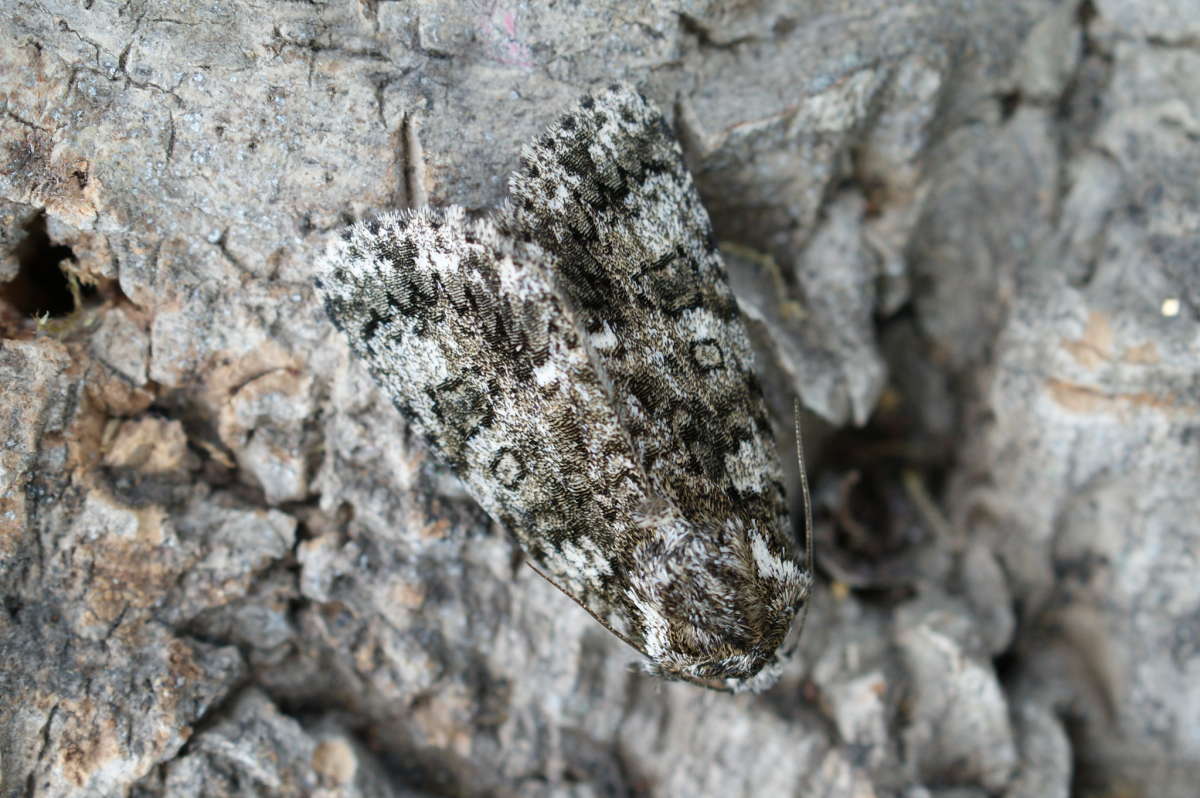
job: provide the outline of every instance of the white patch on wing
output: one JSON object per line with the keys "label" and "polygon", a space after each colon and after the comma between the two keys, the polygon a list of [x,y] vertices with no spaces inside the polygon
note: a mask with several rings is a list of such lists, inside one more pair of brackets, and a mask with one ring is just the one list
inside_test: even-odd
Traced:
{"label": "white patch on wing", "polygon": [[764,460],[761,446],[756,446],[754,441],[743,439],[737,452],[730,454],[725,457],[726,470],[731,482],[738,491],[760,493],[764,490],[768,467],[768,463]]}
{"label": "white patch on wing", "polygon": [[643,635],[645,653],[654,660],[660,660],[663,656],[671,651],[668,634],[669,622],[654,602],[643,601],[633,589],[626,589],[626,595],[642,616],[643,624],[641,631]]}
{"label": "white patch on wing", "polygon": [[596,542],[590,539],[564,540],[555,548],[548,549],[544,557],[544,562],[548,572],[564,587],[571,587],[577,590],[587,587],[596,587],[605,575],[611,574],[611,564],[600,549]]}
{"label": "white patch on wing", "polygon": [[751,531],[748,536],[751,544],[751,551],[755,561],[755,565],[760,575],[785,583],[792,583],[800,580],[800,572],[796,565],[789,560],[781,559],[771,552],[762,534],[756,531]]}
{"label": "white patch on wing", "polygon": [[549,360],[541,366],[535,368],[533,373],[535,382],[540,386],[544,386],[555,382],[561,375],[560,371],[553,360]]}
{"label": "white patch on wing", "polygon": [[725,324],[710,311],[704,308],[696,308],[683,313],[680,317],[680,323],[687,330],[692,340],[699,340],[709,338],[725,338]]}
{"label": "white patch on wing", "polygon": [[606,351],[616,346],[618,342],[616,337],[606,321],[601,330],[591,335],[590,342],[595,349],[602,351]]}

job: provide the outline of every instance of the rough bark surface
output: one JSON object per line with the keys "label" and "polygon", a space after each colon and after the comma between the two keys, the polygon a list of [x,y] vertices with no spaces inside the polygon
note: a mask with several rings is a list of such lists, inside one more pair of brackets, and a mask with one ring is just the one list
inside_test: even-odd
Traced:
{"label": "rough bark surface", "polygon": [[[609,0],[597,3],[344,0],[302,4],[6,1],[0,16],[0,796],[334,795],[655,796],[1192,796],[1200,779],[1200,8],[1196,1]],[[793,394],[804,404],[818,515],[818,592],[799,657],[768,695],[730,697],[631,673],[632,653],[518,560],[515,547],[425,454],[324,317],[311,288],[314,255],[347,220],[401,205],[454,203],[485,211],[501,201],[520,146],[586,89],[630,81],[671,114],[711,213],[760,353],[763,383],[785,429]]]}

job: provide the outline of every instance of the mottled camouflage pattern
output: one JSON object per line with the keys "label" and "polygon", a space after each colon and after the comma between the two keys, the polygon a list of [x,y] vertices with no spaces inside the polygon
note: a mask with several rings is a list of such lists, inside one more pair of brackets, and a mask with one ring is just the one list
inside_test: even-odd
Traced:
{"label": "mottled camouflage pattern", "polygon": [[650,671],[726,689],[764,690],[779,677],[780,647],[809,593],[811,577],[793,542],[768,416],[755,375],[751,349],[704,210],[670,129],[660,113],[636,92],[616,85],[580,104],[523,152],[523,166],[511,179],[512,202],[494,218],[469,222],[460,208],[395,213],[353,228],[332,244],[318,280],[330,314],[403,414],[457,473],[483,508],[515,534],[534,568],[650,660]]}

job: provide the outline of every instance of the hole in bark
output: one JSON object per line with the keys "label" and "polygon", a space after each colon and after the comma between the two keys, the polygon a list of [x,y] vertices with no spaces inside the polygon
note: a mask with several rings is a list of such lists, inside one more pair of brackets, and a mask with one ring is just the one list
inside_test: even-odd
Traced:
{"label": "hole in bark", "polygon": [[[895,600],[910,594],[917,573],[914,559],[946,520],[940,514],[940,496],[950,455],[930,440],[919,423],[918,415],[896,387],[885,393],[866,428],[838,431],[825,444],[815,509],[819,511],[817,525],[817,565],[860,594]],[[832,523],[821,523],[822,514]]]}
{"label": "hole in bark", "polygon": [[[12,251],[19,265],[17,277],[8,282],[0,285],[0,298],[23,316],[34,317],[45,315],[62,318],[73,312],[74,304],[67,276],[61,265],[65,260],[76,261],[70,246],[54,244],[48,236],[44,214],[38,214],[24,227],[25,235]],[[94,293],[95,288],[81,285],[83,295]]]}
{"label": "hole in bark", "polygon": [[1015,91],[1007,92],[999,96],[1000,107],[1002,119],[1006,121],[1012,118],[1018,109],[1023,99],[1019,90]]}

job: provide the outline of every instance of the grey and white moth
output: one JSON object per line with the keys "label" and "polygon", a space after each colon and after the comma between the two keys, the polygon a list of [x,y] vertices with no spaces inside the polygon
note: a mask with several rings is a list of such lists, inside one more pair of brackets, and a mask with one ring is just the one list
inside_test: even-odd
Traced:
{"label": "grey and white moth", "polygon": [[397,212],[352,227],[331,243],[317,281],[329,314],[405,417],[461,478],[471,495],[517,538],[532,567],[647,658],[650,672],[722,689],[760,691],[775,683],[782,666],[781,647],[810,593],[811,575],[793,540],[772,432],[747,336],[703,206],[670,128],[660,112],[633,89],[615,86],[583,100],[522,152],[522,167],[510,178],[510,202],[491,218],[470,221],[460,207]]}

